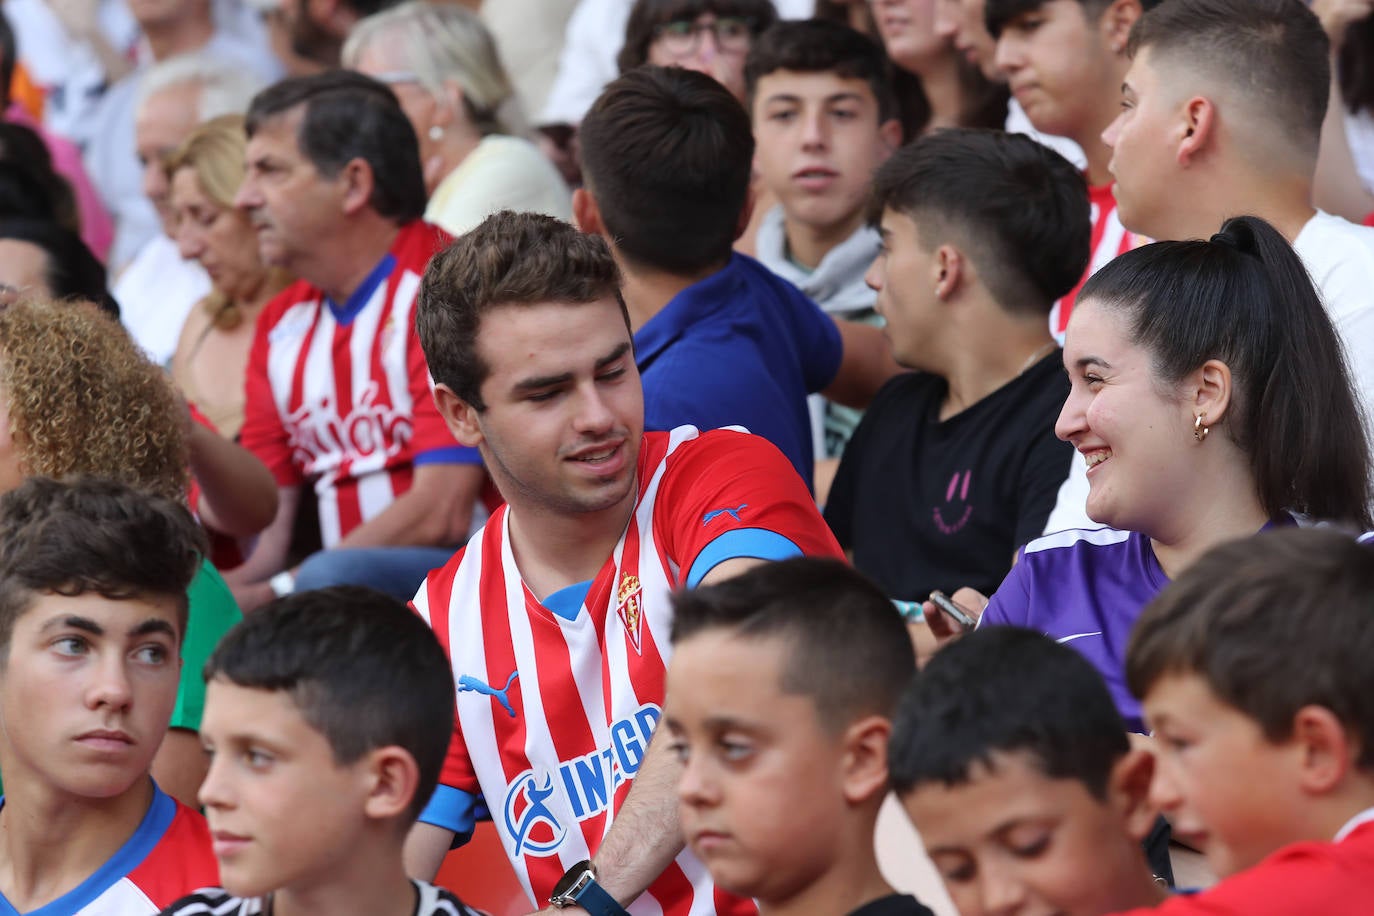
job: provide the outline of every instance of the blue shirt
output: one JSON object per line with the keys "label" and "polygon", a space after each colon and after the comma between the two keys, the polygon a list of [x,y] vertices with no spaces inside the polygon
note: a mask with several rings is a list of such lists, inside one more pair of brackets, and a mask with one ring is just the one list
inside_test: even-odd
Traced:
{"label": "blue shirt", "polygon": [[683,290],[635,333],[636,358],[643,380],[646,430],[666,431],[688,423],[703,431],[737,424],[769,440],[785,454],[809,487],[813,478],[812,438],[806,396],[827,387],[837,373],[842,357],[841,337],[835,323],[801,292],[751,258],[735,253],[725,268]]}

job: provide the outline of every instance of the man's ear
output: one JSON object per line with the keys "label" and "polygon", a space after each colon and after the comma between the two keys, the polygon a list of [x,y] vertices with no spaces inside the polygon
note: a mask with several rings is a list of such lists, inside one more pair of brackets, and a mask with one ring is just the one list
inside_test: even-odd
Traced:
{"label": "man's ear", "polygon": [[1326,796],[1338,787],[1352,768],[1359,749],[1333,711],[1317,704],[1301,707],[1294,716],[1291,741],[1295,743],[1299,756],[1299,786],[1307,794],[1313,796]]}
{"label": "man's ear", "polygon": [[882,157],[884,161],[894,153],[902,145],[902,135],[903,131],[901,122],[896,118],[890,118],[879,125],[879,134],[884,146],[884,152]]}
{"label": "man's ear", "polygon": [[1120,55],[1125,55],[1131,29],[1143,14],[1142,0],[1114,0],[1101,15],[1099,23],[1104,41],[1113,52]]}
{"label": "man's ear", "polygon": [[1108,802],[1117,813],[1122,825],[1130,837],[1137,842],[1143,841],[1153,828],[1159,813],[1157,808],[1150,802],[1150,789],[1155,767],[1155,758],[1150,751],[1134,747],[1118,760],[1109,773],[1107,788]]}
{"label": "man's ear", "polygon": [[347,161],[341,169],[338,177],[343,183],[344,191],[341,206],[344,214],[351,216],[369,207],[375,185],[375,177],[370,164],[359,156]]}
{"label": "man's ear", "polygon": [[436,407],[450,432],[462,446],[477,447],[483,440],[478,411],[445,384],[436,384],[433,393]]}
{"label": "man's ear", "polygon": [[960,289],[966,279],[967,261],[959,249],[949,244],[944,244],[937,247],[933,261],[935,274],[934,280],[936,294],[940,300],[947,301]]}
{"label": "man's ear", "polygon": [[1189,99],[1182,108],[1182,117],[1177,129],[1180,135],[1177,140],[1176,158],[1180,166],[1186,166],[1209,147],[1213,138],[1217,123],[1217,114],[1215,105],[1209,98],[1196,96]]}
{"label": "man's ear", "polygon": [[847,803],[856,805],[865,803],[871,799],[880,798],[886,793],[889,783],[887,760],[888,741],[891,731],[891,722],[883,716],[871,715],[852,723],[845,731],[841,739],[844,750],[842,761],[842,786]]}
{"label": "man's ear", "polygon": [[401,747],[392,745],[373,750],[364,758],[366,770],[367,792],[363,812],[370,818],[381,820],[392,819],[404,815],[409,808],[417,791],[419,778],[418,764],[410,753]]}
{"label": "man's ear", "polygon": [[590,190],[585,185],[573,191],[572,204],[574,224],[581,232],[605,237],[609,235],[604,226],[599,209],[599,205]]}

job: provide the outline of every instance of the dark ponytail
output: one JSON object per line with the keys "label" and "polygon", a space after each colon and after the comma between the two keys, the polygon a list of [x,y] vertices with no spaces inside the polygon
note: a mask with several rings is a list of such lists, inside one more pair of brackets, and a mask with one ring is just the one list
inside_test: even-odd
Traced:
{"label": "dark ponytail", "polygon": [[1159,242],[1122,255],[1089,279],[1079,296],[1123,311],[1132,341],[1151,353],[1155,374],[1166,383],[1177,383],[1211,358],[1226,363],[1233,376],[1233,402],[1222,426],[1249,458],[1257,492],[1265,510],[1273,517],[1287,510],[1318,518],[1374,527],[1370,511],[1370,443],[1342,346],[1302,261],[1278,231],[1257,216],[1230,218],[1210,241]]}

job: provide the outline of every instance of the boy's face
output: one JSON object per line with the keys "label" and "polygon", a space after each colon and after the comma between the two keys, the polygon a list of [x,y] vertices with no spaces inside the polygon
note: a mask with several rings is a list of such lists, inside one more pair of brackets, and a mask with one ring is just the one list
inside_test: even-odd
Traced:
{"label": "boy's face", "polygon": [[1176,150],[1186,126],[1178,111],[1179,97],[1151,63],[1150,48],[1144,48],[1135,55],[1122,86],[1121,112],[1103,134],[1101,139],[1114,151],[1108,167],[1115,181],[1114,194],[1120,219],[1130,231],[1160,239],[1183,238],[1170,227],[1170,218],[1186,195],[1167,193],[1179,177],[1176,168]]}
{"label": "boy's face", "polygon": [[919,228],[911,217],[891,209],[885,209],[879,223],[884,245],[865,276],[866,283],[877,292],[876,309],[885,319],[883,332],[892,348],[894,359],[905,367],[933,370],[922,354],[942,320],[935,289],[941,274],[936,252],[928,249],[920,236]]}
{"label": "boy's face", "polygon": [[787,218],[821,230],[855,228],[861,223],[874,170],[889,157],[900,141],[900,124],[894,120],[880,122],[874,92],[865,80],[841,77],[831,72],[799,72],[780,70],[761,77],[756,84],[753,108],[754,131],[757,144],[754,165],[766,187],[779,198]]}
{"label": "boy's face", "polygon": [[1148,873],[1139,842],[1144,833],[1135,834],[1137,823],[1153,821],[1153,812],[1131,811],[1124,799],[1110,792],[1108,801],[1097,799],[1078,779],[1054,779],[1043,774],[1025,753],[994,753],[992,769],[975,763],[967,782],[950,787],[938,782],[922,784],[901,799],[961,916],[995,914],[1089,916],[1153,904],[1139,890]]}
{"label": "boy's face", "polygon": [[172,600],[135,598],[112,600],[93,592],[71,597],[39,592],[29,609],[17,617],[0,680],[0,742],[6,783],[12,786],[27,780],[46,784],[55,792],[89,798],[108,798],[120,795],[145,776],[166,732],[176,699],[180,672],[178,611]]}
{"label": "boy's face", "polygon": [[218,677],[209,682],[200,736],[212,760],[198,796],[209,822],[223,886],[236,896],[257,896],[286,887],[300,891],[332,879],[349,857],[367,823],[365,812],[369,778],[367,754],[353,765],[338,765],[328,739],[307,722],[288,692],[242,687]]}
{"label": "boy's face", "polygon": [[1090,21],[1080,0],[1048,0],[1039,7],[1016,16],[1005,24],[997,40],[995,63],[1036,129],[1047,133],[1074,138],[1086,135],[1095,137],[1111,121],[1101,113],[1111,111],[1116,104],[1120,81],[1118,56],[1113,49],[1113,38],[1108,34],[1112,17],[1109,11],[1096,21]]}
{"label": "boy's face", "polygon": [[643,395],[630,335],[618,303],[613,298],[585,304],[553,303],[497,307],[482,315],[476,350],[490,370],[480,389],[487,408],[480,414],[450,396],[440,395],[439,405],[456,437],[465,444],[481,446],[485,462],[505,497],[513,504],[529,503],[563,515],[621,511],[634,501],[638,451],[643,430]]}
{"label": "boy's face", "polygon": [[728,891],[777,905],[812,887],[833,864],[847,806],[842,795],[842,739],[823,730],[813,698],[783,692],[780,685],[788,646],[778,639],[743,639],[726,630],[702,632],[677,645],[667,676],[665,719],[673,749],[684,765],[679,784],[679,814],[687,843],[708,868],[715,882]]}
{"label": "boy's face", "polygon": [[1143,703],[1145,715],[1155,735],[1157,767],[1151,790],[1153,800],[1169,818],[1176,838],[1204,852],[1212,868],[1220,878],[1250,867],[1280,847],[1294,841],[1292,811],[1303,804],[1297,792],[1301,774],[1302,748],[1297,742],[1271,743],[1254,720],[1218,699],[1203,678],[1191,673],[1164,676],[1149,688]]}

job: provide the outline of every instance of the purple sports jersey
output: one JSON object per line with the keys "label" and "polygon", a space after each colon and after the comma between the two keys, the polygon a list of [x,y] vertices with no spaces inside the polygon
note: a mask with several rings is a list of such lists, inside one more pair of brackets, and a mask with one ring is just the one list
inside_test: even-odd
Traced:
{"label": "purple sports jersey", "polygon": [[1140,704],[1125,683],[1124,657],[1131,630],[1141,610],[1169,581],[1156,559],[1147,535],[1104,528],[1068,530],[1028,542],[1022,557],[993,596],[980,622],[987,625],[1011,624],[1035,629],[1081,652],[1102,675],[1129,730],[1145,732]]}

